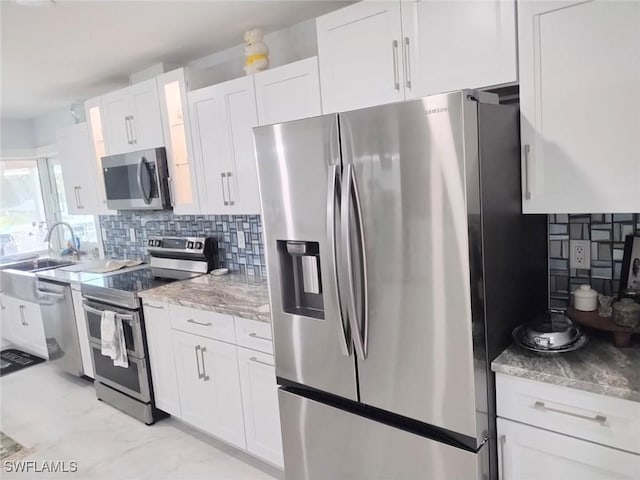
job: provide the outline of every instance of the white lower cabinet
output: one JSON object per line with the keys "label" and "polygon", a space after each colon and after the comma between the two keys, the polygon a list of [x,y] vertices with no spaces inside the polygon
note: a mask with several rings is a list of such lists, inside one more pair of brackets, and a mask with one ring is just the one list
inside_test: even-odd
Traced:
{"label": "white lower cabinet", "polygon": [[244,348],[238,348],[238,358],[245,424],[247,449],[250,453],[283,468],[283,456],[276,379],[275,375],[274,356]]}
{"label": "white lower cabinet", "polygon": [[94,379],[93,362],[88,332],[87,328],[85,312],[82,305],[83,303],[81,291],[72,285],[72,296],[76,326],[78,333],[79,344],[84,375]]}
{"label": "white lower cabinet", "polygon": [[144,299],[143,306],[146,335],[155,404],[160,409],[172,415],[180,417],[181,412],[176,371],[176,363],[174,359],[172,340],[172,332],[168,304]]}
{"label": "white lower cabinet", "polygon": [[499,417],[497,421],[500,480],[567,479],[585,480],[598,479],[606,480],[619,479],[640,479],[640,456],[635,454],[622,451],[505,419]]}
{"label": "white lower cabinet", "polygon": [[48,353],[40,308],[39,304],[26,301],[9,296],[3,294],[2,299],[3,314],[2,321],[2,336],[5,341],[12,344],[17,348],[29,353],[48,359]]}
{"label": "white lower cabinet", "polygon": [[174,330],[172,334],[181,409],[181,416],[184,421],[218,437],[223,440],[242,449],[246,448],[244,425],[236,346],[199,336]]}

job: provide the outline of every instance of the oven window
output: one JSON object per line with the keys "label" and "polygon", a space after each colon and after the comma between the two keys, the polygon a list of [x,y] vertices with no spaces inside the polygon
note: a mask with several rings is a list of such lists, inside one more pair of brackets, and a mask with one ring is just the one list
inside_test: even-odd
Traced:
{"label": "oven window", "polygon": [[[89,336],[97,342],[101,342],[101,316],[91,312],[87,311],[86,314]],[[131,323],[123,319],[122,323],[126,346],[127,350],[136,354],[143,355],[143,352],[135,352],[134,332]]]}
{"label": "oven window", "polygon": [[[138,185],[137,174],[137,165],[126,165],[115,167],[103,168],[104,179],[107,198],[110,200],[120,200],[143,199],[143,195]],[[150,198],[158,198],[157,177],[155,163],[149,162],[147,165],[150,177]]]}
{"label": "oven window", "polygon": [[102,355],[100,348],[92,344],[93,356],[95,370],[95,374],[112,382],[114,387],[120,386],[138,394],[141,394],[140,374],[138,370],[138,364],[129,357],[129,368],[114,366],[112,358]]}

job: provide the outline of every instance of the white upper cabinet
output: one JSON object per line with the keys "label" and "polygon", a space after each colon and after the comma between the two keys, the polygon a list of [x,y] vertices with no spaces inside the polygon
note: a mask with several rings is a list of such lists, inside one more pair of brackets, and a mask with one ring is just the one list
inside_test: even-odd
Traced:
{"label": "white upper cabinet", "polygon": [[255,74],[255,83],[256,97],[259,125],[265,125],[301,119],[320,115],[322,111],[317,57],[313,57]]}
{"label": "white upper cabinet", "polygon": [[517,82],[516,26],[515,0],[460,1],[430,0],[399,0],[386,2],[364,1],[330,13],[317,19],[318,45],[323,114],[382,104],[465,88],[479,88]]}
{"label": "white upper cabinet", "polygon": [[95,215],[100,213],[99,203],[97,193],[96,177],[97,177],[87,124],[83,123],[57,130],[57,138],[58,156],[61,164],[68,214]]}
{"label": "white upper cabinet", "polygon": [[185,69],[181,68],[158,76],[157,80],[166,146],[173,209],[175,214],[200,214],[200,209],[197,167],[194,160],[190,122],[187,97],[187,82]]}
{"label": "white upper cabinet", "polygon": [[95,165],[95,178],[96,192],[98,199],[99,213],[104,215],[117,213],[107,208],[106,192],[102,172],[102,165],[101,158],[107,155],[102,118],[102,102],[100,96],[86,101],[85,102],[85,113],[88,126],[89,140],[92,147],[92,158]]}
{"label": "white upper cabinet", "polygon": [[436,0],[403,0],[401,4],[402,12],[402,53],[405,94],[407,99],[421,97],[437,93],[468,88],[478,88],[516,82],[517,78],[516,15],[516,5],[514,0],[455,1]]}
{"label": "white upper cabinet", "polygon": [[102,96],[103,116],[103,123],[108,155],[112,155],[164,146],[164,139],[156,79],[154,78]]}
{"label": "white upper cabinet", "polygon": [[382,2],[372,1],[360,2],[317,18],[316,22],[318,42],[320,80],[322,95],[322,112],[327,113],[349,110],[404,100],[402,58],[400,1]]}
{"label": "white upper cabinet", "polygon": [[533,2],[527,1],[518,3],[519,66],[521,119],[523,211],[529,213],[640,212],[640,3],[636,1],[620,2],[598,1]]}
{"label": "white upper cabinet", "polygon": [[260,204],[252,130],[258,123],[253,76],[248,76],[201,89],[189,92],[189,108],[192,119],[194,153],[202,174],[203,186],[200,192],[200,209],[203,214],[260,214]]}

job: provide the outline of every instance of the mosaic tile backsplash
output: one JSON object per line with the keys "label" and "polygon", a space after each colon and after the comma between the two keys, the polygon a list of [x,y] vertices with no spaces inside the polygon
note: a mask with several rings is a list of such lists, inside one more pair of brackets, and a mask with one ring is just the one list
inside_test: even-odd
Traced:
{"label": "mosaic tile backsplash", "polygon": [[[237,272],[246,273],[250,275],[266,275],[261,219],[259,215],[208,215],[184,215],[180,216],[165,212],[124,212],[118,215],[99,216],[102,230],[105,258],[110,259],[134,259],[148,261],[146,247],[148,238],[152,236],[174,236],[178,237],[195,236],[215,236],[218,241],[221,266]],[[239,230],[245,237],[245,248],[238,248],[238,234]],[[131,228],[135,234],[135,238],[131,238]]]}
{"label": "mosaic tile backsplash", "polygon": [[[625,237],[630,234],[640,234],[640,213],[634,214],[557,214],[548,216],[549,226],[549,269],[550,307],[555,308],[567,308],[570,302],[570,293],[583,284],[590,284],[596,291],[609,295],[617,295],[621,274]],[[591,244],[591,269],[570,269],[569,240],[589,240]]]}

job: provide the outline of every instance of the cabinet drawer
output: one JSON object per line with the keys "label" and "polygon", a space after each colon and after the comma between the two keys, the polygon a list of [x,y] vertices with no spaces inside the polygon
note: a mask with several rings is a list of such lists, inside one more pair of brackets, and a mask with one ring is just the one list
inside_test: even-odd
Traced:
{"label": "cabinet drawer", "polygon": [[235,343],[235,337],[233,317],[209,311],[195,309],[171,304],[169,308],[172,328],[177,330],[231,343]]}
{"label": "cabinet drawer", "polygon": [[584,391],[529,380],[498,373],[496,377],[497,415],[501,417],[628,451],[640,453],[640,403],[601,395]]}
{"label": "cabinet drawer", "polygon": [[241,346],[266,353],[273,354],[273,346],[271,324],[237,317],[235,317],[235,327],[237,344]]}

